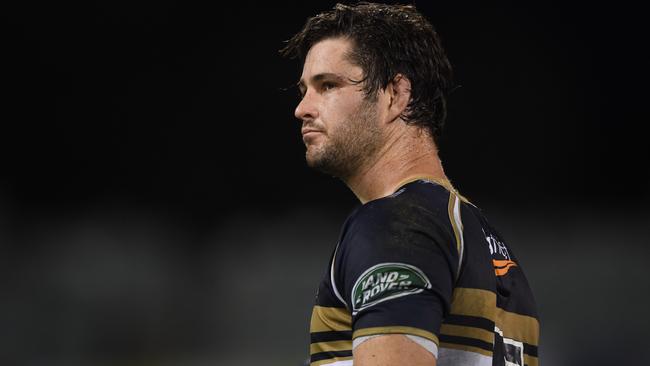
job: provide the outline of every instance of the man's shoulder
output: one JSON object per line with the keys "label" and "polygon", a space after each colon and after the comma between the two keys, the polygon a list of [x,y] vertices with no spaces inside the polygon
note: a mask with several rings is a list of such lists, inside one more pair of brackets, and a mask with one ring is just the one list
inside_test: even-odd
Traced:
{"label": "man's shoulder", "polygon": [[453,196],[446,188],[431,182],[418,180],[404,185],[391,195],[371,201],[355,209],[346,220],[342,232],[341,241],[347,241],[352,238],[357,243],[361,241],[372,242],[374,246],[379,242],[397,242],[408,239],[414,235],[440,238],[446,240],[453,236],[453,229],[450,222],[449,203]]}
{"label": "man's shoulder", "polygon": [[348,220],[352,223],[378,223],[382,224],[387,221],[394,222],[395,220],[416,222],[423,218],[440,216],[444,218],[446,216],[451,192],[441,185],[425,180],[418,180],[408,183],[402,186],[395,192],[391,195],[370,201],[359,207],[349,216]]}

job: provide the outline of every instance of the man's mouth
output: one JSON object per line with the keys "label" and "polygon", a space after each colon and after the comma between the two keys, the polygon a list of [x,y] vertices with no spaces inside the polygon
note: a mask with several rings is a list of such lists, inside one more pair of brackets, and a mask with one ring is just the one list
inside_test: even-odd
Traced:
{"label": "man's mouth", "polygon": [[324,131],[322,130],[311,128],[303,128],[301,131],[303,139],[303,140],[306,144],[315,138],[320,134],[324,134]]}

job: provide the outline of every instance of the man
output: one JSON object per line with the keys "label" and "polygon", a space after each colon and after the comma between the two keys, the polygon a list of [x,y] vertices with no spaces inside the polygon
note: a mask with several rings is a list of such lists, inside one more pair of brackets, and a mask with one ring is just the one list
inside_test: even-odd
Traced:
{"label": "man", "polygon": [[309,19],[302,30],[289,40],[282,52],[285,56],[296,57],[304,64],[298,86],[303,96],[294,113],[301,122],[308,166],[338,177],[346,183],[362,203],[347,219],[319,289],[311,320],[311,365],[525,365],[536,366],[539,326],[531,290],[514,254],[477,208],[456,192],[445,175],[437,152],[436,141],[445,118],[445,100],[451,85],[451,68],[435,32],[430,24],[414,7],[362,3],[352,6],[337,4],[334,9]]}

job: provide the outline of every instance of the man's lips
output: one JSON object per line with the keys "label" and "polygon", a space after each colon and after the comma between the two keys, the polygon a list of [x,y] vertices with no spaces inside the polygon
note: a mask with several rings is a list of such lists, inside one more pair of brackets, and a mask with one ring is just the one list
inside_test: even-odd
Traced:
{"label": "man's lips", "polygon": [[303,137],[303,141],[307,142],[307,140],[312,138],[319,134],[324,133],[324,131],[316,129],[306,128],[307,129],[302,129],[301,132]]}
{"label": "man's lips", "polygon": [[302,129],[301,132],[303,136],[310,133],[323,133],[323,131],[321,130],[310,128],[304,128],[306,129]]}

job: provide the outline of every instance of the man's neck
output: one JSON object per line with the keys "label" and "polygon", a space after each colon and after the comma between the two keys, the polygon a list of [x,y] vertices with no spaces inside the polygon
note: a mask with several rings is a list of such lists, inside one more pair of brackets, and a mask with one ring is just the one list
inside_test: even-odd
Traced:
{"label": "man's neck", "polygon": [[451,185],[445,175],[437,152],[437,148],[428,135],[421,131],[417,133],[407,133],[388,139],[388,143],[378,152],[376,156],[359,169],[359,173],[346,179],[344,181],[362,203],[387,196],[393,193],[406,183],[419,179],[424,179],[436,182],[452,190]]}

